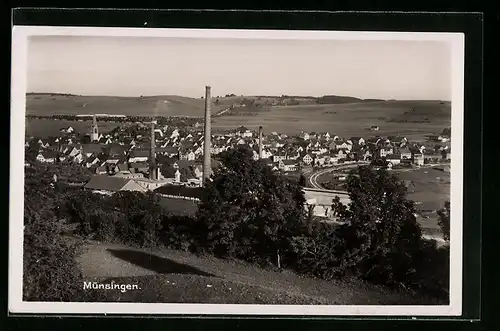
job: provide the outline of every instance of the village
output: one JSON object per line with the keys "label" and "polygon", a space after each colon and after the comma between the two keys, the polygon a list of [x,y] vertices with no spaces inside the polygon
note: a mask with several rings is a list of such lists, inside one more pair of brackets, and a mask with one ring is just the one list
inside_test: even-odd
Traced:
{"label": "village", "polygon": [[[120,126],[108,133],[100,133],[96,116],[93,116],[93,121],[88,134],[84,135],[77,133],[72,127],[62,128],[58,137],[41,138],[27,137],[25,167],[34,162],[47,163],[74,163],[91,170],[96,175],[84,187],[94,191],[108,194],[121,190],[149,191],[164,186],[177,186],[198,187],[202,186],[203,170],[204,136],[203,127],[197,122],[191,126],[180,128],[174,124],[161,126],[138,123],[128,126]],[[261,126],[258,130],[251,130],[242,126],[236,129],[212,133],[210,150],[213,160],[211,166],[212,170],[218,166],[216,158],[218,154],[236,146],[245,145],[252,148],[254,160],[261,159],[274,170],[289,174],[298,174],[307,169],[314,169],[332,166],[348,162],[364,161],[377,162],[388,169],[419,167],[428,164],[446,163],[451,159],[449,131],[443,130],[442,134],[428,135],[428,141],[423,143],[411,142],[405,137],[381,137],[374,134],[379,128],[371,128],[372,137],[341,137],[328,133],[302,132],[296,136],[288,136],[282,133],[272,132],[263,135]],[[155,156],[154,160],[155,168],[151,167],[152,152]]]}

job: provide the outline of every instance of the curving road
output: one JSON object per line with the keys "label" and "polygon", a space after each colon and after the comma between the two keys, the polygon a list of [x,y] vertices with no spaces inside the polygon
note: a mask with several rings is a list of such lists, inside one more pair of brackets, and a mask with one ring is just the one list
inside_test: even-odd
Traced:
{"label": "curving road", "polygon": [[367,162],[357,162],[359,163],[346,164],[338,165],[319,170],[319,171],[312,173],[312,174],[309,178],[309,182],[312,187],[312,188],[323,189],[324,189],[317,181],[319,177],[325,174],[332,172],[337,172],[335,171],[350,169],[355,168],[361,165],[370,164]]}

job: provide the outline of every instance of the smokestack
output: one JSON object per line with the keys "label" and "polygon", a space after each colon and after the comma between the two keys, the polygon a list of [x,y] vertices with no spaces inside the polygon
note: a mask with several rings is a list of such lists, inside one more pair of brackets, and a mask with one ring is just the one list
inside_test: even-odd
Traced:
{"label": "smokestack", "polygon": [[263,130],[262,126],[259,126],[259,159],[262,159],[262,145],[263,135],[262,128]]}
{"label": "smokestack", "polygon": [[154,119],[151,123],[151,136],[150,157],[150,163],[149,176],[151,180],[157,180],[156,175],[157,173],[156,168],[156,164],[155,143],[155,123]]}
{"label": "smokestack", "polygon": [[210,153],[211,137],[211,87],[206,85],[205,100],[205,115],[204,138],[204,152],[203,175],[203,180],[202,185],[205,186],[206,182],[210,177],[211,171],[211,157]]}

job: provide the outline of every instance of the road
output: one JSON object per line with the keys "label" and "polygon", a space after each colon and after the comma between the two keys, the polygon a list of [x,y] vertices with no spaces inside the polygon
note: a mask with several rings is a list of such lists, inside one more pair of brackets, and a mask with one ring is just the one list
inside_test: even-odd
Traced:
{"label": "road", "polygon": [[[320,170],[315,172],[311,169],[304,170],[303,172],[306,176],[310,174],[309,179],[309,183],[312,188],[324,189],[318,181],[318,178],[323,175],[332,172],[349,169],[355,168],[359,166],[369,164],[369,162],[361,161],[357,163],[337,165],[326,168]],[[391,170],[394,172],[405,172],[428,168],[432,168],[440,164],[427,164],[417,168],[399,169]]]}
{"label": "road", "polygon": [[[350,169],[355,168],[359,166],[369,164],[368,162],[357,162],[359,163],[346,164],[338,165],[322,169],[316,172],[312,173],[309,178],[309,182],[312,187],[312,188],[323,189],[324,189],[317,181],[319,177],[325,174],[336,171]],[[309,172],[313,171],[309,170]]]}

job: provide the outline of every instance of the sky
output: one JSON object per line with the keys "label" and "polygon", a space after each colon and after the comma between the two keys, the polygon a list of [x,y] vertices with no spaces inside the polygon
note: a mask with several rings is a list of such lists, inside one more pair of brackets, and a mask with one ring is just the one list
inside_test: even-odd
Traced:
{"label": "sky", "polygon": [[69,93],[83,95],[143,96],[162,95],[178,95],[198,98],[204,95],[205,85],[212,85],[212,95],[301,95],[305,96],[340,95],[364,98],[397,99],[451,100],[451,48],[446,42],[434,41],[293,40],[220,39],[147,37],[30,36],[28,47],[28,92]]}

